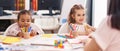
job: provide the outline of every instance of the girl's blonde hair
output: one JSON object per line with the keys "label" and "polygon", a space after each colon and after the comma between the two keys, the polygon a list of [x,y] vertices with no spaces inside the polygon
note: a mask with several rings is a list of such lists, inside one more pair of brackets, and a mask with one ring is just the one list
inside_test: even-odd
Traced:
{"label": "girl's blonde hair", "polygon": [[75,15],[76,11],[75,13],[75,10],[84,9],[84,8],[80,3],[79,5],[75,4],[71,9],[69,14],[68,17],[68,24],[73,23],[75,23],[75,19],[71,16],[74,15]]}

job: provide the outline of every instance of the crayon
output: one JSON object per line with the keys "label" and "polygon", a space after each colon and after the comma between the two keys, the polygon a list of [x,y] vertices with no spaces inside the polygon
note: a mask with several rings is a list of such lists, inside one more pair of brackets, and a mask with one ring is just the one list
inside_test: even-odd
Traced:
{"label": "crayon", "polygon": [[72,31],[74,31],[73,27],[70,25],[69,26]]}
{"label": "crayon", "polygon": [[31,27],[29,27],[28,30],[29,33],[31,31]]}

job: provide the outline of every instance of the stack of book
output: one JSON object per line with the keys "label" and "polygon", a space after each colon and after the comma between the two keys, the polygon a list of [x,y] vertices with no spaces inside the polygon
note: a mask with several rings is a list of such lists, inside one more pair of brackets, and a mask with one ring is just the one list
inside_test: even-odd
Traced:
{"label": "stack of book", "polygon": [[25,0],[15,0],[15,6],[17,11],[25,9]]}
{"label": "stack of book", "polygon": [[38,9],[38,0],[30,0],[30,9],[31,9],[35,11],[39,10]]}

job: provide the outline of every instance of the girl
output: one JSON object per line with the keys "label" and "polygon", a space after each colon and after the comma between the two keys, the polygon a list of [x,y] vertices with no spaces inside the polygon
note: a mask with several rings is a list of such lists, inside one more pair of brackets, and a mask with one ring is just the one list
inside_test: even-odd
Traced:
{"label": "girl", "polygon": [[83,22],[85,22],[85,11],[82,5],[74,5],[71,9],[69,15],[68,20],[69,21],[60,27],[62,28],[60,28],[58,33],[60,34],[63,33],[69,33],[75,37],[79,35],[87,35],[91,33],[93,31],[95,31],[95,28],[94,28],[89,25]]}
{"label": "girl", "polygon": [[9,36],[16,36],[28,39],[29,38],[32,36],[34,36],[38,34],[44,34],[43,30],[35,25],[36,24],[31,23],[32,17],[31,18],[31,13],[30,12],[26,10],[22,10],[18,15],[17,18],[17,22],[13,24],[6,29],[5,34]]}

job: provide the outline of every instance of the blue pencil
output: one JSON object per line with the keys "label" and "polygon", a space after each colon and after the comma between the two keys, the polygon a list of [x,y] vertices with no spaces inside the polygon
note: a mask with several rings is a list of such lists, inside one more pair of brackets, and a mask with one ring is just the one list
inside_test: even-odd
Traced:
{"label": "blue pencil", "polygon": [[70,25],[69,26],[72,31],[74,31],[73,27]]}
{"label": "blue pencil", "polygon": [[29,27],[28,30],[29,33],[31,31],[31,27]]}
{"label": "blue pencil", "polygon": [[66,38],[66,36],[60,35],[56,35],[63,38]]}

